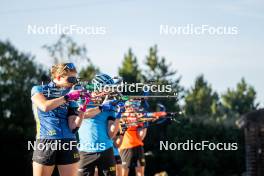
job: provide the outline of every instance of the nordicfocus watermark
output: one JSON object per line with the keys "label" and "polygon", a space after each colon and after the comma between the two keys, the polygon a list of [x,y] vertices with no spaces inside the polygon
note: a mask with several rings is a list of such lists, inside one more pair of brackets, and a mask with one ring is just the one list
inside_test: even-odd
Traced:
{"label": "nordicfocus watermark", "polygon": [[188,24],[179,26],[169,25],[165,25],[161,24],[159,27],[160,36],[161,35],[167,35],[171,36],[182,35],[238,35],[239,31],[238,27],[236,26],[215,26],[204,24],[205,25],[200,25]]}
{"label": "nordicfocus watermark", "polygon": [[82,26],[73,24],[69,25],[56,24],[52,25],[36,25],[28,24],[27,27],[27,34],[32,35],[63,35],[61,34],[68,35],[76,34],[79,35],[104,35],[108,32],[107,31],[105,26],[97,26],[93,25],[89,26]]}
{"label": "nordicfocus watermark", "polygon": [[92,91],[107,92],[124,92],[122,93],[129,92],[134,92],[132,93],[139,92],[144,92],[163,93],[169,93],[173,92],[173,88],[172,85],[168,84],[150,84],[138,83],[134,83],[130,84],[126,82],[122,82],[119,84],[111,84],[107,85],[97,84],[90,84],[87,82],[80,82],[81,85],[86,85],[86,89],[87,88]]}
{"label": "nordicfocus watermark", "polygon": [[187,140],[186,142],[178,143],[173,143],[166,141],[160,141],[160,149],[161,151],[165,150],[176,150],[193,151],[199,151],[208,150],[227,151],[233,151],[238,150],[238,143],[215,143],[208,141],[195,142],[192,140]]}
{"label": "nordicfocus watermark", "polygon": [[100,150],[104,151],[106,148],[106,144],[104,143],[86,143],[82,144],[78,143],[75,141],[64,142],[60,140],[55,140],[51,142],[39,142],[33,141],[35,142],[29,141],[28,140],[27,150],[64,150],[72,150],[77,147],[79,149],[83,148],[91,150]]}

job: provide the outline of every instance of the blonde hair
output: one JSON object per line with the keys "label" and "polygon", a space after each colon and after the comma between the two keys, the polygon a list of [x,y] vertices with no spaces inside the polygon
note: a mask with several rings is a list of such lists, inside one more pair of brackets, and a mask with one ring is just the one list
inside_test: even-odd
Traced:
{"label": "blonde hair", "polygon": [[54,65],[53,65],[50,71],[51,77],[53,79],[57,77],[58,76],[66,76],[70,73],[77,73],[76,69],[75,68],[73,69],[69,69],[67,66],[68,63],[62,63]]}

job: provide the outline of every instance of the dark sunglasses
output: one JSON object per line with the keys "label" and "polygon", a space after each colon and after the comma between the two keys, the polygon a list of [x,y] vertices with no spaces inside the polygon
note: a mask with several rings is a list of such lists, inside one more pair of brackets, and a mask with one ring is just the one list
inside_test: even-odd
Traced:
{"label": "dark sunglasses", "polygon": [[67,80],[68,84],[69,83],[75,84],[78,83],[78,79],[75,77],[68,77]]}

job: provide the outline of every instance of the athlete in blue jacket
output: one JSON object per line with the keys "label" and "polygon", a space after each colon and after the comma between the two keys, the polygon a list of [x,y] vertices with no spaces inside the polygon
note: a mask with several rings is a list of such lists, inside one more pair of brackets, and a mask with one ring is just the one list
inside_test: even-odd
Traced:
{"label": "athlete in blue jacket", "polygon": [[[113,143],[112,139],[118,131],[118,127],[120,114],[116,113],[116,106],[112,105],[115,100],[105,101],[102,105],[98,107],[98,112],[91,114],[86,113],[83,123],[78,132],[79,133],[80,147],[80,159],[79,176],[94,176],[96,166],[97,167],[99,176],[115,176],[115,162],[113,150]],[[105,74],[96,75],[92,82],[95,84],[105,85],[114,84],[113,79],[109,76]],[[87,111],[89,113],[89,107]],[[92,116],[94,118],[88,118]]]}
{"label": "athlete in blue jacket", "polygon": [[[71,87],[76,79],[76,71],[75,66],[71,63],[67,63],[63,64],[58,64],[53,66],[51,70],[52,81],[49,84],[34,86],[31,91],[31,97],[34,115],[36,123],[36,131],[37,131],[34,151],[32,161],[33,159],[33,176],[51,176],[55,166],[57,166],[61,176],[76,176],[78,172],[78,168],[79,154],[77,148],[75,133],[80,126],[86,110],[86,105],[89,101],[89,95],[79,91],[71,91]],[[77,100],[81,94],[86,99],[85,103],[79,107],[78,111],[75,111],[76,104],[71,100]]]}

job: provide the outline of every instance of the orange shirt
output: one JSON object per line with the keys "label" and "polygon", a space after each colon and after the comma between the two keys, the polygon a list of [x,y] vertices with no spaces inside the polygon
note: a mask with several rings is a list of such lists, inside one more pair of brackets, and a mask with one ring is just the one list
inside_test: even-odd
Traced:
{"label": "orange shirt", "polygon": [[122,143],[120,147],[121,151],[122,149],[133,148],[139,146],[143,146],[144,144],[140,137],[139,138],[137,127],[129,127],[125,133],[123,139]]}
{"label": "orange shirt", "polygon": [[[133,148],[139,146],[143,146],[144,144],[140,137],[139,138],[138,131],[138,127],[129,127],[126,131],[125,133],[121,144],[120,147],[121,151],[123,149]],[[136,117],[127,116],[129,117],[126,118],[130,121],[135,121],[136,119]],[[129,113],[127,114],[129,115]]]}

